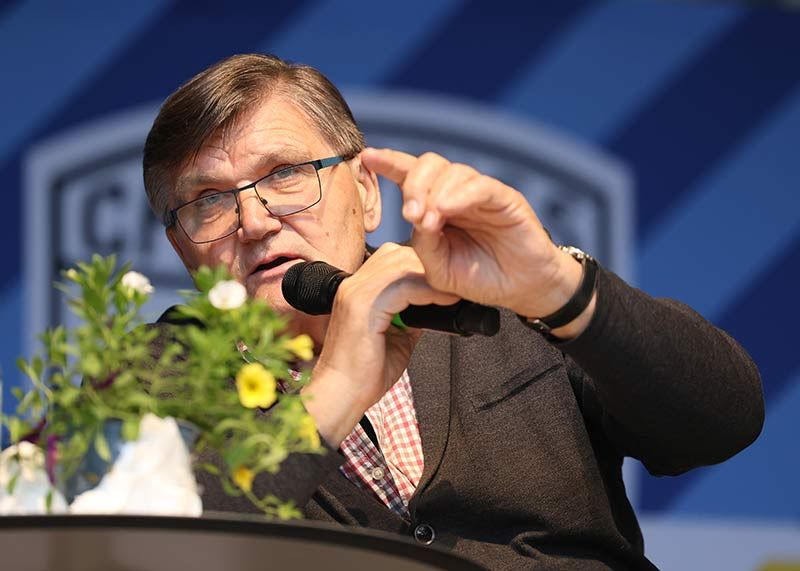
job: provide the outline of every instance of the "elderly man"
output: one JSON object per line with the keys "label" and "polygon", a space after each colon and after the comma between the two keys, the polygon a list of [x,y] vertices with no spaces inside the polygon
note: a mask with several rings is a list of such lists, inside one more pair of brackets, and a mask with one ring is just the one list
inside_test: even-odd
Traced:
{"label": "elderly man", "polygon": [[[554,245],[522,194],[498,181],[432,153],[416,157],[394,150],[368,149],[341,94],[319,71],[261,54],[231,57],[198,74],[165,101],[148,137],[144,154],[144,177],[149,200],[187,269],[224,264],[249,292],[288,316],[292,330],[310,334],[318,349],[305,404],[330,452],[324,456],[292,455],[276,478],[260,482],[281,497],[293,499],[312,518],[393,531],[448,548],[493,569],[649,569],[637,520],[625,495],[620,469],[625,455],[639,459],[654,474],[675,475],[697,466],[723,461],[755,440],[763,423],[763,404],[758,371],[743,350],[729,337],[677,302],[652,298],[624,283],[582,252]],[[493,337],[459,337],[396,327],[391,319],[409,305],[450,304],[460,299],[501,307],[501,332]],[[340,285],[331,315],[311,316],[294,310],[283,298],[280,282],[289,267],[302,261],[322,260],[353,274]],[[380,225],[381,205],[377,174],[397,182],[403,193],[403,215],[414,227],[409,247],[389,243],[366,256],[364,235]],[[207,509],[243,509],[209,485],[204,500]]]}

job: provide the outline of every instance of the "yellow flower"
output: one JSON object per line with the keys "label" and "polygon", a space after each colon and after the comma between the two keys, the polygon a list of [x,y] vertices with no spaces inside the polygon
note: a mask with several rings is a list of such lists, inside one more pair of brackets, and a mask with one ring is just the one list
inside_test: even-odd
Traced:
{"label": "yellow flower", "polygon": [[311,416],[307,414],[301,420],[298,429],[298,434],[310,447],[315,449],[320,447],[321,444],[315,421]]}
{"label": "yellow flower", "polygon": [[234,483],[246,492],[250,492],[252,488],[252,484],[254,477],[254,472],[245,466],[240,466],[234,471],[232,476]]}
{"label": "yellow flower", "polygon": [[284,346],[293,353],[300,359],[304,361],[308,361],[312,359],[314,355],[313,350],[313,340],[307,334],[302,334],[284,343]]}
{"label": "yellow flower", "polygon": [[249,363],[241,367],[236,376],[236,385],[240,401],[245,408],[253,408],[260,407],[264,408],[268,407],[274,403],[276,399],[276,382],[274,376],[259,363]]}

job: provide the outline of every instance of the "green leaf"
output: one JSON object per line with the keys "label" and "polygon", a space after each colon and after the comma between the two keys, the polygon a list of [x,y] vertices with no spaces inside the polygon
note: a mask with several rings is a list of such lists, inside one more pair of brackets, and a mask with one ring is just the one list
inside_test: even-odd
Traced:
{"label": "green leaf", "polygon": [[76,432],[68,441],[65,446],[79,455],[83,455],[88,449],[88,436],[80,432]]}
{"label": "green leaf", "polygon": [[232,469],[242,465],[249,457],[252,449],[239,445],[235,445],[228,449],[223,456],[226,465]]}
{"label": "green leaf", "polygon": [[122,436],[125,441],[133,441],[138,438],[140,423],[140,419],[136,418],[131,419],[127,419],[123,422],[121,432]]}
{"label": "green leaf", "polygon": [[7,424],[9,429],[9,434],[11,442],[18,442],[22,436],[31,431],[31,426],[26,422],[19,418],[12,417],[7,420]]}
{"label": "green leaf", "polygon": [[241,420],[234,418],[226,418],[218,423],[214,428],[214,433],[222,433],[231,430],[239,429],[242,430],[246,428],[246,426]]}
{"label": "green leaf", "polygon": [[52,509],[53,495],[53,490],[54,489],[50,488],[47,493],[45,497],[45,504],[47,514],[51,513]]}
{"label": "green leaf", "polygon": [[88,307],[92,309],[99,314],[105,314],[105,302],[100,292],[94,289],[86,289],[84,292],[84,298]]}
{"label": "green leaf", "polygon": [[135,392],[137,393],[132,393],[125,396],[126,403],[131,406],[145,409],[150,410],[152,406],[155,399],[151,395],[139,392]]}
{"label": "green leaf", "polygon": [[71,385],[67,385],[62,388],[58,393],[58,399],[61,405],[67,407],[72,407],[81,395],[81,391],[77,388]]}
{"label": "green leaf", "polygon": [[206,472],[219,477],[222,473],[218,466],[210,463],[202,463],[197,466],[197,468],[206,471]]}
{"label": "green leaf", "polygon": [[19,369],[28,377],[34,382],[38,382],[38,377],[33,369],[23,357],[19,357],[16,362]]}
{"label": "green leaf", "polygon": [[280,503],[277,507],[277,516],[282,520],[298,519],[302,518],[302,513],[296,508],[292,502],[288,502],[284,503]]}
{"label": "green leaf", "polygon": [[221,477],[220,479],[223,489],[227,495],[234,496],[239,496],[243,495],[243,491],[237,487],[232,484],[226,477]]}
{"label": "green leaf", "polygon": [[205,313],[199,309],[188,305],[180,305],[175,308],[176,314],[181,317],[186,318],[193,318],[202,321],[206,319]]}
{"label": "green leaf", "polygon": [[101,459],[107,462],[111,462],[111,454],[108,443],[102,431],[98,431],[95,437],[94,444],[95,449],[97,453]]}
{"label": "green leaf", "polygon": [[89,377],[95,378],[99,376],[102,369],[101,363],[97,355],[93,354],[85,355],[81,362],[81,367],[83,374]]}
{"label": "green leaf", "polygon": [[21,412],[24,412],[28,410],[34,402],[38,396],[38,392],[34,389],[27,392],[19,403],[17,410]]}
{"label": "green leaf", "polygon": [[21,473],[21,466],[17,472],[10,480],[7,486],[7,491],[8,495],[13,495],[16,486],[20,477]]}
{"label": "green leaf", "polygon": [[41,378],[42,373],[44,369],[44,363],[42,358],[38,355],[33,357],[31,363],[32,367],[35,373],[37,378]]}

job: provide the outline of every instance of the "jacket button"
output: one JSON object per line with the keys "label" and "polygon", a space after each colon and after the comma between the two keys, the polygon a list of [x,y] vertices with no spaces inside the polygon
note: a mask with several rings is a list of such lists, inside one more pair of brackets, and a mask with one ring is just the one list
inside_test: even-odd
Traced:
{"label": "jacket button", "polygon": [[429,525],[424,523],[417,526],[414,530],[414,539],[419,543],[423,545],[429,545],[434,542],[435,536],[435,530]]}

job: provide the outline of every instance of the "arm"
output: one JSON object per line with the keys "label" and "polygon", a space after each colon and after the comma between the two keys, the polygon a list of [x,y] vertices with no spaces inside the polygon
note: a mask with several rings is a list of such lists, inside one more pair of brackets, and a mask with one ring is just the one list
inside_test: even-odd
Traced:
{"label": "arm", "polygon": [[[599,290],[583,313],[571,323],[552,331],[570,357],[571,376],[584,411],[596,408],[605,432],[621,451],[640,458],[656,473],[673,474],[699,464],[722,461],[755,439],[763,421],[763,404],[757,370],[743,351],[731,339],[684,306],[672,301],[655,300],[604,271],[600,277]],[[403,216],[413,225],[412,244],[424,266],[426,279],[435,288],[480,303],[504,307],[522,316],[539,317],[549,315],[564,305],[576,290],[581,279],[580,265],[553,244],[530,205],[518,191],[465,165],[456,164],[430,153],[417,158],[391,149],[366,149],[362,155],[362,164],[397,183],[403,192]]]}
{"label": "arm", "polygon": [[601,269],[598,279],[597,304],[595,314],[585,331],[576,338],[558,345],[568,356],[568,369],[585,414],[594,415],[607,436],[621,452],[641,460],[652,474],[674,475],[694,467],[723,461],[754,441],[763,426],[764,406],[759,374],[752,360],[736,342],[688,307],[673,300],[656,299],[628,285],[615,275]]}

